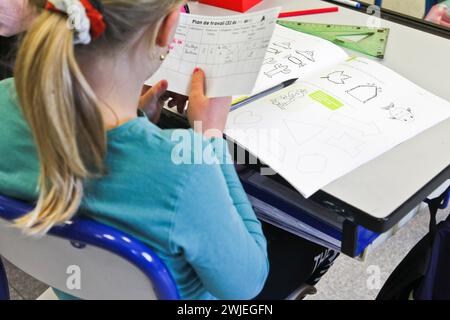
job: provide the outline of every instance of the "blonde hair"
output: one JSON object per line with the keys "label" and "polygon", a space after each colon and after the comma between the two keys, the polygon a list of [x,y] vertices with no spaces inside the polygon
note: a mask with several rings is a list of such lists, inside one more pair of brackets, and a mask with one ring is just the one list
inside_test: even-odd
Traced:
{"label": "blonde hair", "polygon": [[77,55],[87,51],[97,54],[115,49],[125,44],[139,31],[152,26],[156,27],[167,13],[182,1],[178,0],[103,0],[103,14],[107,29],[103,36],[87,46],[73,46],[74,33],[67,25],[67,19],[64,15],[44,10],[33,24],[23,40],[18,53],[15,69],[15,81],[20,105],[34,137],[40,163],[40,174],[38,183],[39,195],[35,208],[28,214],[16,220],[16,225],[31,235],[42,235],[55,225],[71,219],[77,212],[83,196],[83,181],[87,178],[93,178],[103,173],[103,164],[106,151],[106,131],[95,94],[83,74],[77,62]]}

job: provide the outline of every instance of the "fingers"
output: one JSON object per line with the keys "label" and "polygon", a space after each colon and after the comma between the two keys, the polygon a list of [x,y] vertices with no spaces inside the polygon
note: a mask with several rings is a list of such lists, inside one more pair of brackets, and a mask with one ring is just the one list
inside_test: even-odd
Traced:
{"label": "fingers", "polygon": [[141,96],[142,96],[148,92],[148,90],[149,90],[153,87],[146,85],[144,85],[141,92]]}
{"label": "fingers", "polygon": [[160,120],[161,115],[164,104],[164,102],[158,102],[158,107],[151,116],[150,119],[151,122],[155,124],[158,124]]}
{"label": "fingers", "polygon": [[165,80],[163,80],[159,82],[154,86],[149,89],[148,89],[144,87],[143,92],[146,90],[144,94],[141,96],[140,103],[140,108],[145,110],[150,108],[151,109],[162,97],[166,92],[168,87],[168,82]]}
{"label": "fingers", "polygon": [[225,106],[230,107],[232,104],[232,97],[220,97],[218,98],[214,98],[210,99],[210,103],[213,105]]}
{"label": "fingers", "polygon": [[162,98],[166,93],[168,88],[168,82],[165,80],[163,80],[159,82],[154,86],[152,87],[151,92],[154,96],[155,99],[158,100]]}
{"label": "fingers", "polygon": [[205,76],[204,72],[200,68],[196,68],[194,71],[192,78],[191,85],[190,97],[204,97],[205,93]]}

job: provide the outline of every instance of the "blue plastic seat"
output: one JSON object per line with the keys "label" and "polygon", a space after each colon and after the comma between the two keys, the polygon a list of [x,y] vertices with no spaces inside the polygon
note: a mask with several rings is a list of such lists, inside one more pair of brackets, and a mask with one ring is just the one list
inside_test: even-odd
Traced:
{"label": "blue plastic seat", "polygon": [[[180,298],[176,285],[170,273],[154,251],[137,239],[119,230],[89,219],[78,218],[59,226],[52,228],[47,235],[41,238],[32,238],[24,236],[20,230],[12,226],[11,221],[23,215],[32,209],[31,205],[0,195],[0,255],[25,272],[42,282],[63,292],[82,299],[105,299],[176,300]],[[0,299],[9,299],[8,282],[4,268],[0,259]]]}

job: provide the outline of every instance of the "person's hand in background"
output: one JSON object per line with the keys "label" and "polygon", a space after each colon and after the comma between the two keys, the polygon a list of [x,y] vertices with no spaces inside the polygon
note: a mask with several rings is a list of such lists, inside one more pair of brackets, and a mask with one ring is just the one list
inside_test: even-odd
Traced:
{"label": "person's hand in background", "polygon": [[432,7],[432,8],[425,18],[425,20],[450,28],[450,0],[447,0]]}
{"label": "person's hand in background", "polygon": [[0,36],[9,37],[17,34],[22,32],[26,30],[34,17],[34,11],[29,4],[29,0],[0,0]]}
{"label": "person's hand in background", "polygon": [[[204,136],[208,138],[217,137],[223,137],[223,135],[232,100],[232,97],[214,98],[210,99],[205,96],[205,75],[203,71],[197,68],[194,72],[191,85],[191,89],[189,97],[189,104],[187,110],[187,117],[192,127],[198,132],[204,134]],[[200,123],[202,128],[198,127],[196,123]]]}
{"label": "person's hand in background", "polygon": [[166,101],[170,99],[170,97],[167,91],[168,86],[168,82],[166,80],[162,80],[152,87],[148,86],[144,86],[141,97],[140,96],[139,107],[140,109],[145,112],[150,121],[154,123],[158,123],[160,118],[162,109]]}

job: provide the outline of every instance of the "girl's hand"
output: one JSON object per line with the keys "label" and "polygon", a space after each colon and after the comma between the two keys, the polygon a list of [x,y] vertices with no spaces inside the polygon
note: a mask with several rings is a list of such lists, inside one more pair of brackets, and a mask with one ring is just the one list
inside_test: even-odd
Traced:
{"label": "girl's hand", "polygon": [[162,109],[165,103],[170,97],[167,92],[168,84],[167,80],[162,80],[152,87],[144,86],[140,100],[139,104],[139,108],[145,112],[152,123],[158,123],[161,115]]}
{"label": "girl's hand", "polygon": [[194,130],[202,134],[208,138],[215,137],[223,137],[223,133],[226,123],[232,100],[231,97],[218,98],[210,99],[205,96],[205,75],[203,71],[197,68],[194,72],[191,85],[191,91],[189,97],[189,105],[187,111],[187,116],[190,123]]}
{"label": "girl's hand", "polygon": [[33,10],[29,6],[28,0],[0,0],[0,36],[8,37],[25,31],[34,18]]}

